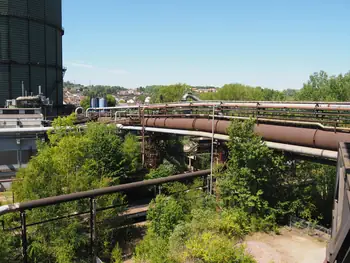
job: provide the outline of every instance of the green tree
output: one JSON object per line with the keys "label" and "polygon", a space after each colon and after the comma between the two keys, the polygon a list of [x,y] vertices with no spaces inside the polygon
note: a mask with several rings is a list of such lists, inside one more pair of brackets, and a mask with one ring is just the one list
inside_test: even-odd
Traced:
{"label": "green tree", "polygon": [[275,207],[280,200],[280,192],[286,168],[285,168],[283,156],[274,154],[262,141],[261,138],[254,134],[253,129],[254,121],[242,122],[235,120],[229,130],[230,140],[228,144],[230,152],[227,170],[221,175],[219,175],[218,186],[220,196],[226,206],[230,207],[233,206],[248,210],[261,215],[266,215],[268,209]]}
{"label": "green tree", "polygon": [[187,92],[191,91],[191,87],[185,84],[173,84],[175,85],[161,86],[154,86],[150,91],[151,99],[152,103],[158,103],[173,102],[180,101],[183,95]]}
{"label": "green tree", "polygon": [[176,167],[168,162],[165,162],[155,169],[151,169],[149,173],[145,176],[145,179],[152,179],[161,178],[173,175],[176,173]]}
{"label": "green tree", "polygon": [[140,144],[135,136],[131,134],[127,134],[124,140],[122,149],[124,157],[126,161],[126,170],[128,174],[130,174],[134,173],[140,169],[141,169],[141,164],[140,157],[141,159],[140,148]]}
{"label": "green tree", "polygon": [[200,98],[204,100],[249,100],[254,101],[261,100],[259,101],[285,100],[285,96],[283,92],[278,91],[270,89],[258,87],[253,87],[240,84],[226,84],[221,88],[217,89],[217,92],[213,93],[201,93]]}
{"label": "green tree", "polygon": [[229,130],[230,140],[228,144],[229,150],[229,159],[227,163],[227,169],[223,172],[218,174],[217,186],[219,195],[224,207],[239,207],[259,217],[272,220],[277,216],[279,220],[283,220],[288,215],[295,215],[310,220],[322,220],[323,224],[329,226],[331,219],[329,211],[332,209],[334,185],[336,175],[336,171],[334,167],[289,159],[280,153],[274,152],[266,146],[259,136],[255,135],[253,131],[254,124],[253,120],[245,122],[234,120]]}
{"label": "green tree", "polygon": [[136,247],[134,259],[138,262],[171,262],[175,263],[196,262],[211,262],[215,263],[228,262],[255,262],[251,256],[245,254],[244,246],[237,245],[238,240],[243,236],[251,231],[253,225],[258,227],[254,228],[260,230],[258,223],[263,226],[262,222],[257,220],[253,221],[247,213],[240,210],[232,210],[216,211],[215,200],[211,199],[213,198],[195,195],[201,191],[191,190],[186,190],[187,186],[179,184],[170,187],[169,192],[177,193],[167,197],[159,195],[152,203],[148,217],[150,223],[145,237]]}
{"label": "green tree", "polygon": [[[26,168],[19,171],[17,175],[20,180],[14,184],[13,190],[19,202],[104,187],[118,184],[119,178],[126,175],[125,168],[129,159],[123,154],[123,143],[116,135],[116,127],[93,123],[89,123],[83,133],[73,126],[74,115],[67,118],[59,118],[53,122],[54,130],[48,134],[50,143],[39,143],[37,156],[33,157]],[[28,231],[29,241],[29,254],[31,262],[52,262],[65,263],[78,261],[83,262],[79,251],[84,251],[89,241],[85,231],[84,222],[79,218],[75,217],[68,220],[61,220],[31,227]],[[35,222],[63,215],[84,212],[89,209],[89,203],[85,201],[76,201],[48,207],[35,209],[27,213],[27,222]],[[122,204],[124,198],[116,193],[108,196],[96,198],[98,207]],[[113,218],[125,208],[121,206],[118,208],[103,212],[98,214],[98,220],[103,221]],[[99,233],[99,244],[101,251],[106,249],[104,244],[109,244],[110,235],[102,229]]]}
{"label": "green tree", "polygon": [[341,74],[337,76],[329,76],[325,71],[321,71],[315,73],[310,76],[308,82],[304,84],[302,89],[296,94],[296,99],[306,101],[349,101],[350,97],[350,71],[344,75]]}
{"label": "green tree", "polygon": [[114,107],[116,105],[116,101],[115,97],[109,94],[107,94],[106,98],[107,102],[107,106],[110,107]]}
{"label": "green tree", "polygon": [[158,236],[162,238],[167,238],[171,233],[175,227],[178,222],[184,218],[184,213],[181,207],[175,199],[171,197],[167,197],[160,195],[158,195],[155,200],[151,202],[149,210],[147,214],[147,219],[151,221],[150,230]]}
{"label": "green tree", "polygon": [[81,108],[82,106],[85,110],[90,107],[90,97],[85,97],[85,98],[81,100],[80,104]]}

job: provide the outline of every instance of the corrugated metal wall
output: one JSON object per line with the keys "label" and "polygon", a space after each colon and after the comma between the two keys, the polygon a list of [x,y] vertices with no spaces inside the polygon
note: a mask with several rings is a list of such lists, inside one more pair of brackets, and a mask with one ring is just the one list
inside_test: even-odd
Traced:
{"label": "corrugated metal wall", "polygon": [[61,0],[0,0],[0,106],[4,105],[6,99],[11,99],[21,95],[21,82],[24,81],[25,88],[29,93],[38,94],[38,86],[40,85],[45,96],[49,97],[53,101],[55,105],[61,105],[63,100],[62,49],[62,11]]}

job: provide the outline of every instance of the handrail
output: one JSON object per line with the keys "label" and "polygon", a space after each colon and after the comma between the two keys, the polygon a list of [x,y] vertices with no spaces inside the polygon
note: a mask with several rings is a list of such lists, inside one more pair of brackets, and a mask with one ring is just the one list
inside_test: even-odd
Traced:
{"label": "handrail", "polygon": [[1,206],[0,209],[0,216],[6,214],[18,211],[22,212],[26,210],[58,204],[66,202],[79,200],[87,198],[93,198],[104,195],[109,194],[121,192],[126,192],[138,188],[163,184],[165,183],[177,181],[204,176],[210,174],[210,170],[202,170],[202,171],[180,174],[162,178],[154,179],[138,182],[131,183],[108,187],[75,193],[51,197],[30,201]]}

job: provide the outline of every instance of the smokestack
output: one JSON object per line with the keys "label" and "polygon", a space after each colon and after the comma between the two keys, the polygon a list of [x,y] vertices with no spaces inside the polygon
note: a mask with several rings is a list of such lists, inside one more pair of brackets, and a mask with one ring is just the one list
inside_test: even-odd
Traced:
{"label": "smokestack", "polygon": [[41,85],[38,86],[38,91],[39,95],[43,94],[41,92]]}
{"label": "smokestack", "polygon": [[24,95],[24,81],[21,82],[22,94],[22,98]]}

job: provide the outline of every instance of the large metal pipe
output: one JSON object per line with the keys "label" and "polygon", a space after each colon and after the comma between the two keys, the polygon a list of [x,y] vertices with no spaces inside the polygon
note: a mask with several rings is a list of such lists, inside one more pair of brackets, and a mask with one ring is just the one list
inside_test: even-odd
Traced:
{"label": "large metal pipe", "polygon": [[[256,118],[257,122],[269,123],[293,126],[297,126],[299,127],[304,126],[311,127],[315,127],[318,129],[336,131],[341,131],[350,132],[350,128],[344,127],[325,126],[321,123],[312,121],[304,121],[288,119],[274,119],[264,118],[258,117],[260,118]],[[212,118],[211,114],[161,114],[151,115],[153,114],[145,115],[146,118],[153,118],[157,117],[158,118],[162,117],[167,118],[171,117],[202,118]],[[250,117],[233,116],[223,115],[213,115],[217,119],[226,119],[233,120],[231,119],[244,120],[250,120]],[[137,118],[139,114],[126,114],[127,117],[132,118]],[[126,112],[124,111],[117,111],[116,114],[119,112]]]}
{"label": "large metal pipe", "polygon": [[[337,150],[339,142],[350,142],[350,133],[342,132],[325,131],[317,129],[302,128],[296,127],[279,126],[266,124],[255,124],[254,129],[255,133],[261,136],[264,140],[269,141],[317,148],[331,150]],[[150,127],[154,127],[176,129],[195,130],[207,132],[211,132],[212,121],[208,119],[178,118],[145,118],[142,125]],[[223,134],[227,134],[228,127],[230,126],[230,121],[222,120],[215,120],[215,133]]]}
{"label": "large metal pipe", "polygon": [[[336,162],[338,156],[337,151],[333,151],[302,146],[286,144],[268,141],[265,141],[266,146],[272,149],[282,151],[293,153],[299,155],[321,158],[322,159],[329,159]],[[156,132],[161,133],[174,134],[186,136],[194,136],[201,137],[212,138],[212,133],[208,132],[188,130],[172,129],[162,128],[148,127],[144,127],[145,131],[150,132]],[[129,126],[117,125],[118,129],[128,130],[132,130],[141,131],[143,128],[139,126]],[[214,134],[214,138],[219,140],[228,141],[231,139],[228,135],[220,134]]]}
{"label": "large metal pipe", "polygon": [[49,130],[53,129],[53,127],[35,127],[31,128],[4,128],[0,129],[0,134],[13,133],[44,133],[48,131]]}

